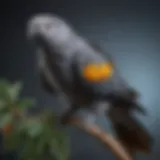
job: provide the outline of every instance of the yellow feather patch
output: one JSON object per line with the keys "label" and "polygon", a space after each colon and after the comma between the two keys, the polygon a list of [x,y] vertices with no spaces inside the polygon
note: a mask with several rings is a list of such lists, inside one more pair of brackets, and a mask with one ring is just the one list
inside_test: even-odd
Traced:
{"label": "yellow feather patch", "polygon": [[84,78],[91,82],[101,82],[111,77],[112,77],[113,72],[113,68],[111,63],[91,63],[93,64],[89,64],[85,66],[83,70],[83,74]]}

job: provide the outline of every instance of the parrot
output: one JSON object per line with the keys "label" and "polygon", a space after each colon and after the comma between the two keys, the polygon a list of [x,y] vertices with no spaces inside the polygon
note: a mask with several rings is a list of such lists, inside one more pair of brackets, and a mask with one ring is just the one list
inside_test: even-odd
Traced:
{"label": "parrot", "polygon": [[[38,72],[42,86],[48,94],[65,98],[66,101],[69,107],[60,119],[61,124],[66,125],[68,121],[78,110],[87,108],[89,111],[86,122],[90,124],[95,122],[97,116],[106,113],[110,118],[112,122],[118,126],[122,126],[126,130],[131,127],[138,131],[137,123],[133,123],[129,115],[132,110],[136,110],[145,115],[145,109],[136,103],[139,97],[137,92],[122,78],[109,53],[104,50],[100,45],[89,40],[81,35],[70,25],[68,21],[54,14],[48,13],[41,13],[33,16],[27,21],[27,37],[36,52],[37,52],[36,57],[38,69]],[[146,139],[146,144],[150,140],[149,135]],[[120,133],[118,129],[118,135]],[[144,136],[141,133],[140,136]]]}

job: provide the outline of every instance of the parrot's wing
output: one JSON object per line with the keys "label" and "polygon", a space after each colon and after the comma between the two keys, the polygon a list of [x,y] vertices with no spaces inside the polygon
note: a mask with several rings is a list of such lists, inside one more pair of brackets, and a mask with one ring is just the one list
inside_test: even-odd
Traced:
{"label": "parrot's wing", "polygon": [[114,69],[116,72],[117,79],[119,79],[123,85],[124,86],[128,85],[127,84],[127,82],[120,76],[121,74],[119,70],[115,64],[116,64],[112,57],[112,56],[109,52],[105,51],[107,50],[105,49],[99,44],[92,41],[91,40],[90,45],[91,45],[93,49],[97,51],[97,53],[102,54],[104,57],[105,55],[106,60],[107,58],[108,60],[112,65]]}
{"label": "parrot's wing", "polygon": [[123,110],[110,109],[109,113],[109,117],[112,123],[114,129],[118,138],[127,146],[128,146],[136,151],[142,152],[149,153],[151,152],[151,148],[153,143],[153,140],[151,136],[148,131],[144,128],[144,126],[128,113],[127,112],[123,112]]}
{"label": "parrot's wing", "polygon": [[58,89],[56,85],[54,76],[50,69],[48,64],[46,60],[45,53],[44,49],[40,48],[38,48],[37,51],[38,67],[38,69],[40,77],[40,81],[42,85],[42,86],[47,92],[56,95],[54,94],[58,93]]}
{"label": "parrot's wing", "polygon": [[55,87],[54,86],[53,82],[50,81],[48,77],[47,79],[47,77],[44,72],[44,71],[41,70],[39,74],[40,76],[40,81],[42,86],[48,93],[53,94],[55,95],[57,92]]}
{"label": "parrot's wing", "polygon": [[107,58],[112,64],[113,66],[115,64],[111,55],[111,54],[108,53],[101,45],[97,43],[92,41],[91,43],[90,41],[90,44],[94,49],[98,51],[97,53],[99,53],[106,57],[107,57]]}

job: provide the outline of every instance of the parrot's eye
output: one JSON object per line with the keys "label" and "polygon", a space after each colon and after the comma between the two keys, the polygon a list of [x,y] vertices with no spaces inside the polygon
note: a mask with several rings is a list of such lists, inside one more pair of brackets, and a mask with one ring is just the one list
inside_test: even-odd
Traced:
{"label": "parrot's eye", "polygon": [[83,74],[84,78],[91,82],[101,82],[111,77],[113,73],[113,65],[112,67],[111,63],[102,63],[96,64],[92,63],[94,64],[88,64],[88,65],[84,67],[83,72]]}

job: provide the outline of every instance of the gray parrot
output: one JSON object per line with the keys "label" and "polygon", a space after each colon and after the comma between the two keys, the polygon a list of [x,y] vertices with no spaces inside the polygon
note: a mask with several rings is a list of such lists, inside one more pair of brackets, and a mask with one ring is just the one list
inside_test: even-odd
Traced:
{"label": "gray parrot", "polygon": [[104,113],[104,106],[116,106],[117,103],[122,103],[124,108],[128,111],[134,109],[136,109],[143,113],[144,111],[142,108],[134,104],[137,98],[137,94],[121,77],[114,64],[110,55],[103,50],[100,46],[89,41],[77,33],[75,31],[70,25],[67,21],[53,14],[38,14],[30,18],[28,22],[27,27],[27,36],[29,40],[35,48],[37,52],[37,56],[38,70],[42,84],[47,92],[53,95],[60,95],[65,98],[70,107],[62,117],[61,119],[61,123],[66,124],[68,119],[77,111],[82,108],[86,108],[90,110],[90,115],[88,115],[89,119],[92,119],[102,112]]}

